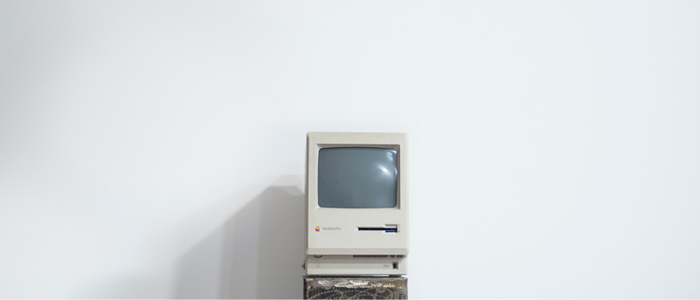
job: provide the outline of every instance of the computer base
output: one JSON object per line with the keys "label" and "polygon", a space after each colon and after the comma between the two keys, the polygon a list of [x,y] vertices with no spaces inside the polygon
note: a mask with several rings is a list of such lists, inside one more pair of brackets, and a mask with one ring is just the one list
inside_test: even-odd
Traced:
{"label": "computer base", "polygon": [[344,276],[340,277],[330,276],[304,276],[304,299],[407,299],[407,277],[382,276],[361,276],[356,277]]}

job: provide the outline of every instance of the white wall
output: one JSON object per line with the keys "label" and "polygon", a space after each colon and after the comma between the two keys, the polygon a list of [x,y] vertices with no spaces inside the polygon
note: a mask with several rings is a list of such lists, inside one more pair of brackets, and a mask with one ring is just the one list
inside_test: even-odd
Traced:
{"label": "white wall", "polygon": [[411,224],[410,293],[411,298],[700,298],[700,13],[700,2],[354,2],[110,2],[0,1],[0,297],[180,298],[301,297],[304,151],[306,131],[408,131],[411,151],[410,195],[412,202]]}

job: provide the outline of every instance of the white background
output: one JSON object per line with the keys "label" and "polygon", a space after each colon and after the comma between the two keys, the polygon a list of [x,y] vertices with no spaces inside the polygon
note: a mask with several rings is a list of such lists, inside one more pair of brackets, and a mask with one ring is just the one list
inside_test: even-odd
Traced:
{"label": "white background", "polygon": [[302,2],[131,2],[1,1],[0,6],[0,297],[289,298],[302,297],[303,223],[303,187],[305,136],[307,131],[407,131],[410,142],[411,251],[409,265],[411,298],[699,298],[700,286],[700,2],[665,1],[591,2],[400,2],[396,1]]}

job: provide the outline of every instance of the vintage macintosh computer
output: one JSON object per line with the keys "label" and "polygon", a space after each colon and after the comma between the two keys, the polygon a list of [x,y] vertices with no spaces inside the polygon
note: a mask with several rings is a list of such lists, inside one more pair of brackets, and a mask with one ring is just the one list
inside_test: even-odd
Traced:
{"label": "vintage macintosh computer", "polygon": [[331,276],[392,275],[407,275],[406,262],[408,254],[408,224],[407,135],[403,133],[356,133],[310,132],[307,137],[306,192],[306,252],[305,269],[307,275]]}

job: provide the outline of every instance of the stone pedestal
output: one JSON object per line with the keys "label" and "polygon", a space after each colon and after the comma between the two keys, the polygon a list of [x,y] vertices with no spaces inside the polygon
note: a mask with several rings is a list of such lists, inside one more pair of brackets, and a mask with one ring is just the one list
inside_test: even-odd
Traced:
{"label": "stone pedestal", "polygon": [[304,299],[407,299],[408,295],[407,290],[407,277],[387,277],[383,276],[369,277],[336,277],[304,276]]}

